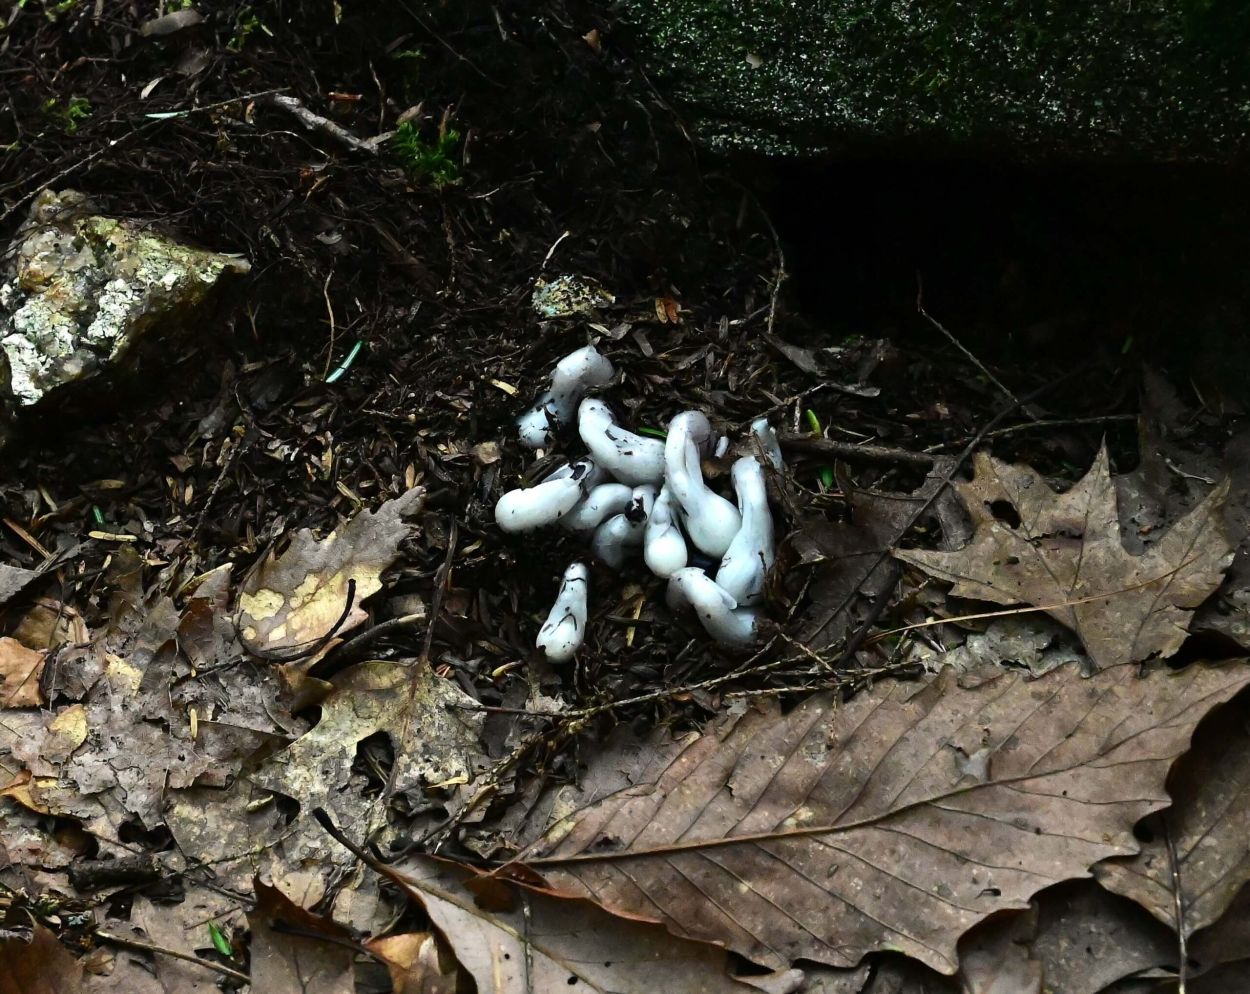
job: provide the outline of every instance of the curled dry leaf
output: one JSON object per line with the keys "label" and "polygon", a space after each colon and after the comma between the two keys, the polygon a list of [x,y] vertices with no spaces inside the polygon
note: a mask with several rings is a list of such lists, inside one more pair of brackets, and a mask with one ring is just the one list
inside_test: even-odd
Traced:
{"label": "curled dry leaf", "polygon": [[813,696],[785,715],[772,707],[725,720],[685,747],[654,781],[622,790],[563,818],[521,856],[557,892],[590,899],[617,913],[660,922],[678,935],[719,943],[759,963],[778,968],[801,958],[850,967],[872,950],[899,950],[947,973],[956,970],[956,940],[973,925],[996,911],[1025,907],[1031,895],[1056,882],[1085,875],[1101,859],[1138,851],[1131,829],[1141,817],[1168,804],[1164,781],[1171,762],[1187,748],[1194,728],[1207,711],[1250,683],[1250,667],[1240,664],[1139,675],[1137,666],[1116,666],[1086,680],[1070,665],[1032,681],[1015,671],[961,684],[949,669],[924,685],[886,682],[842,705],[827,695]]}
{"label": "curled dry leaf", "polygon": [[84,969],[46,927],[36,923],[30,942],[9,932],[0,942],[0,994],[73,994],[79,990]]}
{"label": "curled dry leaf", "polygon": [[1140,556],[1131,555],[1123,546],[1105,445],[1087,475],[1064,494],[1053,492],[1040,475],[1027,466],[1013,466],[978,452],[973,481],[955,484],[977,528],[969,545],[955,552],[896,550],[896,557],[952,584],[952,595],[1003,604],[1029,604],[1044,610],[1079,635],[1096,669],[1175,653],[1184,641],[1193,610],[1217,588],[1234,555],[1219,513],[1229,488],[1224,482]]}
{"label": "curled dry leaf", "polygon": [[257,906],[247,915],[251,931],[251,988],[259,994],[355,994],[354,952],[350,934],[345,929],[292,903],[279,890],[258,880],[253,883]]}
{"label": "curled dry leaf", "polygon": [[251,576],[239,600],[239,629],[246,649],[263,653],[298,653],[302,648],[315,658],[334,644],[327,637],[353,629],[368,617],[360,603],[382,588],[381,574],[395,561],[400,543],[411,531],[403,518],[420,510],[424,497],[424,488],[414,487],[375,510],[362,512],[319,542],[310,529],[301,529],[292,536],[289,546],[279,557],[269,556]]}
{"label": "curled dry leaf", "polygon": [[470,876],[458,867],[425,857],[417,857],[395,867],[393,876],[424,908],[480,991],[504,994],[573,990],[604,994],[757,994],[759,990],[728,975],[725,950],[672,936],[650,924],[613,918],[591,904],[559,900],[543,894],[522,894],[508,910],[483,909],[464,885]]}
{"label": "curled dry leaf", "polygon": [[444,962],[446,958],[440,954],[438,939],[432,932],[398,934],[369,940],[364,946],[385,962],[391,977],[393,994],[457,994],[457,967],[454,961]]}
{"label": "curled dry leaf", "polygon": [[[1242,887],[1250,880],[1250,734],[1246,728],[1246,709],[1233,704],[1205,725],[1195,740],[1195,748],[1178,763],[1171,778],[1174,807],[1147,820],[1142,852],[1129,860],[1112,860],[1095,867],[1095,877],[1107,889],[1136,901],[1159,920],[1188,936],[1220,920]],[[1176,922],[1176,889],[1179,882],[1183,922]],[[1174,864],[1168,850],[1169,838],[1176,858]]]}
{"label": "curled dry leaf", "polygon": [[14,638],[2,637],[0,641],[0,708],[37,707],[44,702],[38,686],[46,653],[28,648]]}

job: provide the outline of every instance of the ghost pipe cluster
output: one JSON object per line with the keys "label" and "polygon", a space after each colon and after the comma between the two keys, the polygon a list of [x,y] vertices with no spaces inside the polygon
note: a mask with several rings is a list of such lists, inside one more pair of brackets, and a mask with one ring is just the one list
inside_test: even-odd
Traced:
{"label": "ghost pipe cluster", "polygon": [[[717,437],[706,415],[691,410],[672,418],[664,441],[638,435],[618,425],[607,403],[585,395],[591,388],[605,386],[616,374],[611,362],[590,345],[560,360],[552,374],[550,386],[517,422],[520,441],[529,448],[544,448],[573,423],[589,455],[560,467],[533,486],[504,493],[494,509],[497,522],[504,531],[523,532],[557,524],[589,539],[593,556],[618,571],[639,553],[650,571],[668,582],[667,603],[676,610],[693,610],[708,633],[722,644],[748,647],[757,635],[757,607],[763,599],[766,576],[775,559],[775,536],[765,488],[764,463],[781,470],[781,455],[775,434],[765,418],[752,423],[751,454],[735,460],[731,475],[737,505],[715,491],[703,478],[703,459],[726,454],[730,440]],[[588,569],[577,561],[566,569],[557,599],[535,643],[553,663],[571,660],[586,636]],[[692,559],[719,566],[707,570],[691,563]]]}

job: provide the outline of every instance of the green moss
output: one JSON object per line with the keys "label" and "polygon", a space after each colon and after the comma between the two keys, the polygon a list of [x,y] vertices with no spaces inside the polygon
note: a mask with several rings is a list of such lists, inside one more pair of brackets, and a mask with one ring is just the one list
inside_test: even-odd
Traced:
{"label": "green moss", "polygon": [[918,138],[960,144],[988,141],[1023,148],[1084,155],[1116,153],[1225,157],[1244,149],[1250,115],[1250,58],[1244,54],[1250,34],[1250,5],[1234,0],[1009,0],[993,3],[880,0],[626,0],[626,18],[634,25],[636,48],[709,144],[784,154],[813,153],[860,141]]}

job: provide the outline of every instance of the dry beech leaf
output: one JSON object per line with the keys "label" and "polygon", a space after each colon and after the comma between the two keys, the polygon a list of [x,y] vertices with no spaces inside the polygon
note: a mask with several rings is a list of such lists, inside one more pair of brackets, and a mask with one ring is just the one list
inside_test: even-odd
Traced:
{"label": "dry beech leaf", "polygon": [[[1142,852],[1130,860],[1112,860],[1095,867],[1095,876],[1105,888],[1134,900],[1163,923],[1177,929],[1175,891],[1179,880],[1184,911],[1184,927],[1187,937],[1219,920],[1250,877],[1250,734],[1246,728],[1246,708],[1233,704],[1203,726],[1195,740],[1194,749],[1179,762],[1171,778],[1174,807],[1146,821],[1150,840],[1142,844]],[[1176,859],[1174,868],[1166,844],[1170,836]]]}
{"label": "dry beech leaf", "polygon": [[0,940],[0,994],[73,994],[80,989],[84,969],[46,927],[35,923],[31,942],[11,935]]}
{"label": "dry beech leaf", "polygon": [[403,885],[425,910],[479,990],[502,994],[574,990],[596,994],[758,994],[758,989],[728,975],[726,953],[717,947],[676,938],[653,925],[615,918],[587,903],[559,900],[543,894],[523,894],[511,910],[482,910],[465,886],[469,874],[459,868],[424,856],[393,866],[392,878]]}
{"label": "dry beech leaf", "polygon": [[676,934],[722,945],[774,969],[803,958],[845,968],[873,950],[898,950],[948,974],[956,970],[956,940],[994,911],[1026,907],[1032,894],[1056,882],[1085,875],[1101,859],[1139,851],[1131,829],[1145,815],[1168,804],[1164,778],[1203,715],[1250,682],[1250,666],[1240,664],[1140,674],[1137,666],[1123,665],[1084,680],[1071,665],[1034,680],[1008,670],[978,682],[947,670],[925,683],[884,682],[843,705],[817,694],[783,716],[774,706],[726,719],[686,746],[652,783],[638,784],[584,807],[556,824],[521,857],[555,892],[592,899],[613,912],[663,923]]}
{"label": "dry beech leaf", "polygon": [[252,991],[267,994],[355,994],[354,953],[350,934],[347,930],[292,903],[280,891],[257,880],[253,883],[257,906],[247,915],[252,936],[250,952]]}
{"label": "dry beech leaf", "polygon": [[[1095,668],[1174,654],[1184,641],[1193,610],[1217,588],[1234,555],[1219,513],[1228,491],[1227,482],[1213,489],[1206,499],[1140,556],[1131,555],[1123,545],[1105,445],[1086,476],[1063,494],[1054,493],[1039,474],[1027,466],[1013,466],[978,452],[973,481],[955,484],[977,528],[970,544],[955,552],[896,550],[896,557],[952,584],[952,595],[1004,604],[1028,604],[1041,608],[1079,635]],[[1006,520],[1008,507],[1014,511],[1018,525]]]}
{"label": "dry beech leaf", "polygon": [[38,707],[43,703],[39,688],[40,677],[46,653],[28,648],[14,638],[0,637],[0,708]]}
{"label": "dry beech leaf", "polygon": [[[239,601],[239,627],[246,649],[270,653],[314,648],[342,621],[335,634],[346,632],[367,619],[360,603],[382,588],[381,576],[396,558],[399,544],[411,532],[403,517],[416,513],[423,503],[425,488],[415,487],[371,512],[363,511],[319,542],[309,528],[296,531],[282,556],[267,558],[249,578]],[[349,590],[354,580],[354,587],[349,608]],[[321,646],[322,654],[331,645]]]}

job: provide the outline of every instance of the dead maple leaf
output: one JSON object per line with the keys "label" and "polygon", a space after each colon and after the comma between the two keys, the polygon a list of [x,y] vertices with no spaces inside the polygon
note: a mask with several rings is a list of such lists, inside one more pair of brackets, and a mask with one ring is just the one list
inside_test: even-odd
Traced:
{"label": "dead maple leaf", "polygon": [[301,529],[292,536],[289,546],[279,557],[269,556],[249,578],[240,597],[238,625],[246,649],[260,655],[308,655],[315,659],[332,646],[331,636],[353,629],[368,617],[360,603],[382,588],[381,576],[396,558],[398,545],[411,532],[403,517],[419,511],[426,491],[416,486],[372,511],[361,512],[320,542],[310,529]]}
{"label": "dead maple leaf", "polygon": [[507,994],[575,990],[604,994],[757,994],[759,989],[729,976],[725,950],[672,936],[650,924],[613,918],[591,904],[558,900],[543,894],[527,895],[508,910],[485,910],[466,888],[467,873],[454,866],[421,855],[393,867],[390,875],[422,905],[480,991]]}
{"label": "dead maple leaf", "polygon": [[[1111,860],[1094,868],[1095,877],[1105,888],[1134,900],[1161,921],[1179,931],[1182,925],[1187,936],[1216,922],[1226,912],[1243,885],[1250,881],[1250,736],[1245,727],[1246,711],[1233,705],[1201,728],[1191,751],[1177,765],[1172,776],[1174,807],[1147,820],[1142,852],[1129,860]],[[1183,923],[1176,922],[1176,885],[1180,886]],[[1175,864],[1168,850],[1169,839],[1175,856]]]}
{"label": "dead maple leaf", "polygon": [[[305,815],[320,806],[330,810],[347,832],[367,835],[369,807],[356,791],[346,791],[360,741],[380,733],[388,736],[393,752],[389,790],[397,793],[426,786],[447,789],[470,781],[487,762],[478,743],[483,720],[478,704],[453,683],[438,676],[428,664],[375,661],[354,665],[333,678],[334,689],[321,704],[321,718],[317,725],[263,765],[252,780],[256,784],[298,800]],[[311,831],[320,843],[330,841],[314,824]]]}
{"label": "dead maple leaf", "polygon": [[43,702],[39,687],[39,682],[46,653],[28,648],[14,638],[2,637],[0,641],[0,708],[38,707]]}
{"label": "dead maple leaf", "polygon": [[1032,681],[1016,671],[960,682],[950,669],[924,684],[885,682],[842,705],[829,695],[814,695],[784,716],[774,705],[727,718],[684,748],[655,781],[619,791],[557,822],[521,858],[557,892],[590,899],[619,914],[661,922],[678,935],[722,944],[756,962],[779,968],[800,958],[849,967],[873,950],[898,950],[948,974],[956,969],[956,941],[974,924],[997,911],[1025,907],[1032,894],[1061,880],[1084,876],[1102,858],[1139,851],[1131,829],[1141,817],[1168,804],[1164,778],[1203,715],[1250,682],[1250,665],[1221,666],[1195,665],[1175,673],[1159,669],[1142,678],[1136,665],[1114,667],[1086,680],[1070,665]]}
{"label": "dead maple leaf", "polygon": [[1219,486],[1139,557],[1128,553],[1122,542],[1114,488],[1104,445],[1087,475],[1064,494],[1055,493],[1031,467],[1010,465],[978,452],[973,481],[955,484],[977,528],[969,545],[955,552],[896,550],[896,557],[952,584],[952,595],[1004,604],[1029,604],[1044,610],[1079,635],[1095,669],[1175,653],[1184,641],[1193,609],[1217,589],[1234,553],[1218,513],[1228,491],[1227,483]]}

